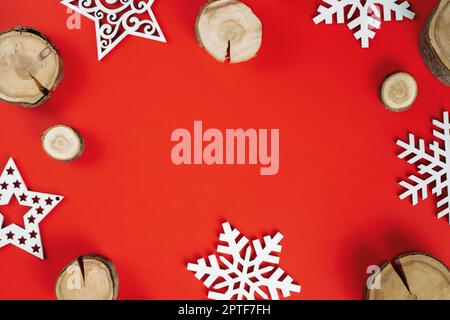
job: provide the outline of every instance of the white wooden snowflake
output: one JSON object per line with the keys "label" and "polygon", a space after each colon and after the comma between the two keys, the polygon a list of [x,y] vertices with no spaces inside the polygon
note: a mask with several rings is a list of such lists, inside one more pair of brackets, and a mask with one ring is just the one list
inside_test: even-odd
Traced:
{"label": "white wooden snowflake", "polygon": [[167,42],[158,23],[151,9],[154,0],[62,0],[61,3],[73,10],[95,21],[96,27],[98,54],[99,61],[105,56],[119,43],[127,36],[130,35],[158,41]]}
{"label": "white wooden snowflake", "polygon": [[218,254],[213,254],[208,257],[209,263],[203,258],[198,260],[196,264],[188,263],[187,270],[195,272],[195,278],[200,280],[205,277],[204,284],[209,290],[208,298],[216,300],[253,300],[259,297],[266,299],[279,300],[278,290],[285,297],[290,296],[291,292],[300,292],[301,287],[293,283],[293,279],[284,272],[278,265],[280,259],[275,255],[282,250],[280,243],[284,235],[277,233],[274,237],[264,236],[264,245],[258,240],[253,240],[251,244],[247,238],[241,235],[238,230],[231,227],[229,223],[223,223],[223,232],[220,236],[220,241],[224,244],[217,247]]}
{"label": "white wooden snowflake", "polygon": [[346,23],[350,30],[353,30],[355,38],[361,41],[361,45],[364,49],[369,47],[369,40],[375,38],[375,33],[374,29],[379,29],[381,25],[381,20],[387,21],[391,21],[393,12],[395,14],[394,19],[400,22],[404,18],[413,19],[416,14],[409,9],[410,5],[407,0],[400,3],[396,0],[323,0],[330,6],[320,6],[318,9],[318,14],[313,20],[316,25],[324,21],[327,24],[333,24],[335,15],[338,24]]}
{"label": "white wooden snowflake", "polygon": [[441,142],[433,141],[427,149],[423,139],[417,139],[413,134],[409,134],[409,141],[405,142],[401,140],[397,140],[397,144],[405,150],[397,156],[402,159],[407,159],[408,163],[417,165],[419,176],[411,175],[408,177],[409,181],[401,181],[399,184],[406,189],[400,196],[400,200],[411,196],[413,206],[418,204],[419,197],[424,200],[428,197],[428,188],[431,187],[432,194],[438,197],[437,206],[438,210],[438,219],[442,218],[450,214],[450,194],[449,196],[450,186],[450,125],[448,112],[444,112],[442,121],[433,119],[432,123],[438,129],[433,131],[433,135]]}
{"label": "white wooden snowflake", "polygon": [[4,217],[0,212],[0,248],[10,244],[12,244],[25,251],[42,259],[44,258],[44,254],[39,227],[39,223],[59,204],[63,197],[58,195],[29,191],[26,186],[12,158],[10,158],[0,177],[0,206],[8,205],[14,195],[21,206],[29,207],[29,209],[24,215],[23,219],[24,227],[19,226],[16,224],[10,224],[3,227]]}

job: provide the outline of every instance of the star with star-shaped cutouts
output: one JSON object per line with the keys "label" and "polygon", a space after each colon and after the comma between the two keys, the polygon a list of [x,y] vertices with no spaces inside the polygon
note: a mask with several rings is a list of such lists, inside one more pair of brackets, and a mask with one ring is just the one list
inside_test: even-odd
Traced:
{"label": "star with star-shaped cutouts", "polygon": [[42,247],[42,243],[39,228],[39,224],[45,217],[63,198],[63,196],[31,191],[28,190],[12,158],[10,158],[0,178],[0,186],[3,186],[0,190],[0,206],[8,205],[14,195],[21,206],[31,207],[24,216],[24,228],[15,224],[11,224],[7,226],[3,226],[4,217],[0,212],[0,248],[10,244],[14,245],[42,259],[44,258],[44,253]]}
{"label": "star with star-shaped cutouts", "polygon": [[88,1],[82,0],[63,0],[60,2],[75,11],[95,21],[96,28],[98,59],[100,60],[105,56],[120,42],[127,36],[130,35],[158,41],[163,42],[167,42],[158,23],[151,9],[154,0],[92,0]]}

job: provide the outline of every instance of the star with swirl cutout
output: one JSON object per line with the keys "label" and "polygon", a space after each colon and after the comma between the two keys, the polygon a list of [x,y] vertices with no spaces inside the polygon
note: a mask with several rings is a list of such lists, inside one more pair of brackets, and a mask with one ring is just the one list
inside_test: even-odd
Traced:
{"label": "star with swirl cutout", "polygon": [[31,208],[24,214],[24,227],[21,227],[16,224],[11,224],[3,227],[4,219],[4,215],[0,212],[0,248],[10,244],[14,245],[39,258],[44,260],[44,254],[39,227],[39,223],[58,205],[63,198],[63,196],[45,193],[36,192],[28,190],[13,159],[10,157],[0,178],[0,210],[2,206],[8,205],[14,195],[20,205]]}
{"label": "star with swirl cutout", "polygon": [[99,61],[115,48],[125,37],[129,35],[162,42],[166,42],[164,35],[151,9],[154,0],[62,0],[61,3],[78,13],[94,21],[96,26],[97,48]]}

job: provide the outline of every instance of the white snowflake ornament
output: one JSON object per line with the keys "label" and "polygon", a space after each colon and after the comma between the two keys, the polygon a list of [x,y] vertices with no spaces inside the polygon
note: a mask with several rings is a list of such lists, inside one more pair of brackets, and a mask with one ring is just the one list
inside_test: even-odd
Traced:
{"label": "white snowflake ornament", "polygon": [[61,3],[75,11],[95,21],[96,26],[98,59],[100,60],[104,57],[123,40],[126,36],[130,35],[163,42],[167,42],[158,23],[151,9],[154,0],[62,0]]}
{"label": "white snowflake ornament", "polygon": [[381,25],[381,20],[387,21],[391,21],[393,12],[395,21],[400,21],[404,18],[413,19],[416,14],[410,10],[410,5],[407,0],[398,4],[399,0],[323,0],[330,6],[320,6],[318,9],[318,14],[313,20],[316,25],[324,21],[327,24],[333,24],[335,15],[338,24],[346,23],[350,30],[354,30],[354,35],[356,39],[361,41],[361,45],[364,49],[369,47],[369,40],[375,38],[375,33],[374,29],[379,29]]}
{"label": "white snowflake ornament", "polygon": [[12,244],[44,260],[44,255],[40,233],[39,224],[56,206],[64,198],[58,195],[29,191],[26,186],[12,158],[10,158],[0,178],[0,206],[8,205],[12,197],[15,196],[19,204],[30,208],[24,216],[24,226],[23,228],[14,223],[7,226],[3,226],[4,218],[0,211],[0,248]]}
{"label": "white snowflake ornament", "polygon": [[413,205],[417,205],[419,198],[425,200],[428,196],[428,188],[431,187],[432,194],[438,197],[437,206],[439,210],[438,215],[439,219],[449,215],[450,211],[450,194],[449,196],[450,186],[450,125],[448,112],[444,112],[442,121],[433,119],[432,123],[438,130],[433,130],[433,134],[436,140],[429,144],[427,149],[423,139],[417,139],[413,134],[409,134],[409,141],[405,142],[401,140],[396,141],[398,145],[405,150],[397,156],[401,159],[407,159],[408,163],[412,164],[416,164],[419,176],[411,175],[408,177],[409,181],[401,181],[399,184],[406,189],[400,196],[400,199],[411,197]]}
{"label": "white snowflake ornament", "polygon": [[257,295],[264,299],[279,300],[278,290],[285,297],[290,296],[291,292],[300,292],[301,287],[293,283],[293,279],[284,272],[278,265],[280,259],[275,255],[283,250],[280,244],[283,234],[277,233],[274,237],[264,236],[264,245],[258,240],[253,240],[251,245],[246,237],[240,237],[240,233],[237,229],[233,229],[228,222],[223,224],[223,232],[220,236],[220,241],[224,244],[217,247],[218,254],[213,254],[208,257],[209,263],[203,258],[198,260],[196,264],[188,263],[187,270],[195,272],[195,278],[200,280],[205,277],[204,284],[209,290],[208,298],[215,300],[255,300]]}

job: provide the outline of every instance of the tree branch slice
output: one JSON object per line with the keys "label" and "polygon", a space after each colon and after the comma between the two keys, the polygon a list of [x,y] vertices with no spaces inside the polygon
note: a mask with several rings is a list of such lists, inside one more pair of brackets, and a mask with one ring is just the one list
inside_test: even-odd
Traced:
{"label": "tree branch slice", "polygon": [[56,298],[60,300],[116,300],[118,295],[119,281],[118,276],[115,268],[112,262],[108,259],[102,256],[96,255],[89,255],[80,257],[74,260],[62,270],[58,277],[55,287]]}
{"label": "tree branch slice", "polygon": [[450,0],[441,0],[440,2],[429,18],[427,23],[421,33],[420,38],[420,50],[423,60],[434,76],[446,85],[450,86]]}
{"label": "tree branch slice", "polygon": [[81,156],[84,150],[85,146],[83,138],[77,130],[68,126],[59,124],[48,129],[42,134],[41,140],[44,151],[52,158],[60,161],[69,162],[74,160]]}
{"label": "tree branch slice", "polygon": [[366,299],[371,300],[450,300],[450,272],[447,266],[437,259],[428,254],[420,253],[410,253],[398,257],[392,262],[385,263],[381,268],[378,280],[380,284],[380,288],[372,287],[366,291]]}
{"label": "tree branch slice", "polygon": [[260,49],[262,41],[262,23],[249,7],[237,0],[217,0],[215,1],[209,1],[206,5],[202,7],[198,16],[195,28],[196,35],[199,45],[203,48],[216,59],[221,62],[237,63],[247,61],[255,57]]}
{"label": "tree branch slice", "polygon": [[418,95],[418,86],[417,82],[413,76],[407,73],[403,72],[397,72],[386,77],[381,87],[380,92],[380,99],[383,104],[387,109],[391,111],[398,112],[404,111],[410,108],[416,100]]}
{"label": "tree branch slice", "polygon": [[0,99],[9,103],[21,105],[27,107],[35,107],[45,102],[63,77],[63,65],[62,60],[55,46],[51,43],[49,39],[38,31],[34,29],[22,27],[17,27],[0,34]]}

